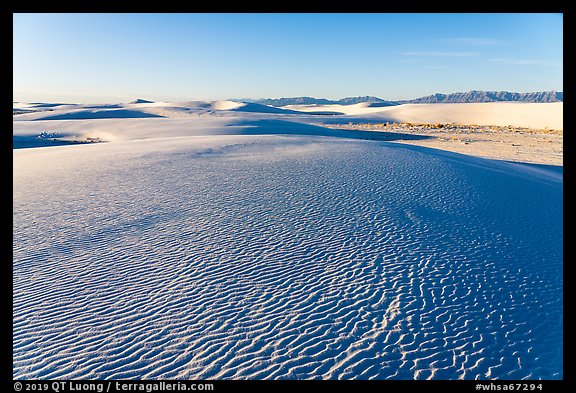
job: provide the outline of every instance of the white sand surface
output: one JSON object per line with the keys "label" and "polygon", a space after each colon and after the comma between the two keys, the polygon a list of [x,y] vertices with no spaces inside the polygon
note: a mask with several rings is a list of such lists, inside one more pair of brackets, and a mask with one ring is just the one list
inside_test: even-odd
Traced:
{"label": "white sand surface", "polygon": [[408,122],[417,123],[446,123],[492,125],[505,126],[509,125],[522,127],[563,130],[563,103],[532,103],[498,102],[494,103],[433,104],[408,104],[396,106],[376,107],[363,103],[352,105],[294,105],[282,107],[288,109],[304,112],[331,112],[342,113],[346,115],[374,118],[379,118],[384,121]]}
{"label": "white sand surface", "polygon": [[63,142],[98,136],[107,143],[13,149],[13,378],[18,379],[310,379],[562,379],[562,274],[562,172],[555,168],[491,160],[379,140],[376,133],[336,130],[300,123],[309,117],[251,106],[245,113],[232,104],[158,105],[143,103],[94,108],[78,106],[14,116],[14,139],[40,146],[39,141]]}

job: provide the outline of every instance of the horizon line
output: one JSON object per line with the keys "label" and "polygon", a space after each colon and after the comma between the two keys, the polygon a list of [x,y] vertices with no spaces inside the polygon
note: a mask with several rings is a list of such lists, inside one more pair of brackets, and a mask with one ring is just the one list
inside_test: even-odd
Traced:
{"label": "horizon line", "polygon": [[[375,98],[387,102],[405,102],[438,95],[448,95],[472,93],[476,92],[495,93],[529,94],[546,93],[563,93],[563,90],[558,90],[552,89],[548,90],[530,91],[494,90],[485,90],[474,89],[465,91],[458,91],[447,93],[439,92],[406,99],[384,99],[378,96],[372,95],[352,95],[334,99],[308,95],[299,96],[261,97],[256,98],[250,97],[220,99],[203,97],[196,97],[172,99],[154,99],[142,98],[147,96],[145,94],[132,99],[128,102],[112,100],[97,101],[89,100],[91,102],[79,102],[75,100],[77,102],[63,102],[68,100],[59,100],[51,101],[37,100],[27,101],[13,99],[13,103],[17,103],[40,104],[44,103],[73,104],[87,104],[126,103],[131,103],[132,101],[143,100],[154,102],[176,102],[199,101],[230,101],[243,102],[246,100],[251,100],[255,101],[262,100],[278,100],[283,99],[306,98],[331,101],[339,101],[351,98],[359,98],[366,97]],[[63,97],[69,94],[62,94]]]}

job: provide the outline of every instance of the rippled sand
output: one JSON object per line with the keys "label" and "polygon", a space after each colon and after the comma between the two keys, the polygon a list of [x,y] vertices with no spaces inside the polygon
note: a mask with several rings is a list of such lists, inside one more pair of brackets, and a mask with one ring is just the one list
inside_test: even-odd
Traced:
{"label": "rippled sand", "polygon": [[498,162],[393,143],[320,137],[321,136],[232,136],[186,137],[14,150],[13,377],[19,379],[241,378],[440,379],[562,379],[562,175],[538,167]]}

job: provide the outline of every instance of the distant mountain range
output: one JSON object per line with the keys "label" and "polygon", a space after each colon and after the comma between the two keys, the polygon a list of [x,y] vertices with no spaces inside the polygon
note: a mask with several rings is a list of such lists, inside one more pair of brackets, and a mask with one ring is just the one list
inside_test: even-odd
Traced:
{"label": "distant mountain range", "polygon": [[398,105],[398,101],[387,101],[377,97],[371,96],[360,96],[358,97],[348,97],[337,100],[330,100],[322,98],[306,97],[296,97],[272,99],[271,98],[257,99],[241,99],[241,101],[280,107],[280,106],[293,105],[326,105],[335,104],[348,105],[366,102],[371,103],[379,103],[391,105]]}
{"label": "distant mountain range", "polygon": [[242,99],[242,101],[255,103],[279,107],[289,105],[324,105],[335,104],[348,105],[360,103],[369,103],[378,104],[382,106],[388,106],[404,104],[431,103],[470,103],[493,102],[531,102],[538,103],[563,102],[563,92],[550,91],[522,93],[502,91],[483,91],[473,90],[468,92],[462,92],[447,94],[443,94],[439,93],[410,100],[386,100],[372,96],[347,97],[339,100],[330,100],[322,98],[304,97],[279,98],[275,99],[268,98],[262,99]]}
{"label": "distant mountain range", "polygon": [[492,102],[506,101],[519,102],[531,102],[540,103],[559,102],[563,101],[563,92],[550,91],[542,92],[536,92],[522,93],[502,91],[478,91],[475,90],[462,93],[440,94],[436,94],[402,102],[403,103],[469,103]]}

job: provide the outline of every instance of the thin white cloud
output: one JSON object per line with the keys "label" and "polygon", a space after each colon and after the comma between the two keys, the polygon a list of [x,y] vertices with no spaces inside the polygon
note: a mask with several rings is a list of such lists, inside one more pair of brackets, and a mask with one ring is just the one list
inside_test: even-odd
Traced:
{"label": "thin white cloud", "polygon": [[440,39],[439,41],[452,44],[464,45],[477,46],[489,46],[496,45],[500,43],[500,41],[494,39],[479,37],[457,37],[453,38]]}
{"label": "thin white cloud", "polygon": [[480,55],[478,52],[466,51],[410,51],[402,53],[403,56],[418,57],[472,57]]}
{"label": "thin white cloud", "polygon": [[524,80],[537,81],[537,82],[544,83],[549,86],[553,90],[559,91],[563,91],[563,81],[561,80],[556,80],[547,78],[537,77],[525,76],[527,77],[523,77]]}
{"label": "thin white cloud", "polygon": [[548,67],[561,67],[563,62],[559,61],[536,60],[534,59],[520,59],[505,57],[495,58],[488,59],[488,61],[497,63],[519,65],[534,65]]}

